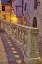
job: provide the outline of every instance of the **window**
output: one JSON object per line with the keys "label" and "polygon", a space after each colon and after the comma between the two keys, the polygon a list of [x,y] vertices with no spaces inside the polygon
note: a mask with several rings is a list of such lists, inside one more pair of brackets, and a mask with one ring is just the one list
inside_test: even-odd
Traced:
{"label": "window", "polygon": [[25,3],[24,11],[25,10],[26,12],[27,3]]}
{"label": "window", "polygon": [[22,15],[23,13],[23,8],[24,0],[22,0]]}
{"label": "window", "polygon": [[35,16],[33,19],[33,27],[37,27],[37,20]]}
{"label": "window", "polygon": [[34,0],[34,9],[37,9],[37,6],[38,2],[37,4],[38,0]]}
{"label": "window", "polygon": [[2,11],[5,11],[5,6],[2,6]]}

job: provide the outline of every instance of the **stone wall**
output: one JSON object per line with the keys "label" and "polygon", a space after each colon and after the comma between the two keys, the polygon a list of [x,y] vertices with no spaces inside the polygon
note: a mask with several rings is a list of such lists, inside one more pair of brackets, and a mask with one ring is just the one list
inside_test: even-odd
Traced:
{"label": "stone wall", "polygon": [[29,26],[33,26],[33,18],[36,17],[37,21],[37,26],[39,30],[39,34],[42,35],[42,0],[38,0],[40,1],[40,5],[36,7],[38,8],[36,9],[34,9],[34,0],[25,0],[27,1],[24,0],[24,4],[26,2],[27,3],[27,7],[26,12],[24,9],[24,15],[27,19],[27,25]]}

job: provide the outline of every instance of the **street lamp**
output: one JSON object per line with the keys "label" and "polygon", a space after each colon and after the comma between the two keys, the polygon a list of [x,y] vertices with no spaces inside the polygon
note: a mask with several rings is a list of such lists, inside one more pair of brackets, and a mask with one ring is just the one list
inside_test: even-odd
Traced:
{"label": "street lamp", "polygon": [[17,19],[16,15],[12,15],[11,17],[11,21],[16,24],[18,23],[18,17]]}

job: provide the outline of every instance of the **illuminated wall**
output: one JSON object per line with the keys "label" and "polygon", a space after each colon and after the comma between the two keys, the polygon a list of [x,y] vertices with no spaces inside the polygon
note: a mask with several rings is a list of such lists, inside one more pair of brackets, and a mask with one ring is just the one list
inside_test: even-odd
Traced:
{"label": "illuminated wall", "polygon": [[5,11],[2,11],[2,18],[5,20],[10,21],[11,19],[11,9],[10,5],[3,5],[1,6],[5,6]]}
{"label": "illuminated wall", "polygon": [[18,19],[18,23],[21,24],[22,18],[21,20],[22,16],[22,0],[12,0],[12,11],[15,16],[16,14],[16,16]]}

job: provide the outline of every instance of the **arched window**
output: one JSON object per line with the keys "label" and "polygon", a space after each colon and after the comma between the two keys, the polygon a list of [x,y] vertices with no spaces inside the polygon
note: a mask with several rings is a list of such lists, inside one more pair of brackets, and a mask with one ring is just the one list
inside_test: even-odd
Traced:
{"label": "arched window", "polygon": [[33,19],[33,27],[37,27],[37,20],[35,16]]}

